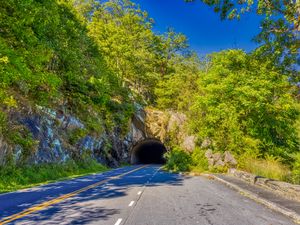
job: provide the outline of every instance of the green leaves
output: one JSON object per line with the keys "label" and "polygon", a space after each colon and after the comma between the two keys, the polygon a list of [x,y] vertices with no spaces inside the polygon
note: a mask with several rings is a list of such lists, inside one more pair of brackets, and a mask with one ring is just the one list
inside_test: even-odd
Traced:
{"label": "green leaves", "polygon": [[292,95],[287,91],[293,87],[288,82],[288,76],[280,73],[280,71],[275,69],[271,61],[266,60],[263,62],[258,60],[254,57],[237,50],[230,50],[211,55],[211,65],[207,72],[202,73],[198,81],[198,88],[199,92],[195,94],[195,102],[192,107],[191,119],[192,119],[191,125],[198,134],[200,139],[211,138],[214,144],[212,147],[220,151],[227,150],[241,154],[247,151],[253,151],[258,150],[263,154],[267,153],[280,156],[287,159],[289,154],[297,149],[297,141],[294,123],[299,113],[296,107],[296,103]]}
{"label": "green leaves", "polygon": [[176,146],[169,152],[167,152],[165,156],[167,160],[166,167],[165,165],[166,169],[167,169],[174,172],[182,172],[187,171],[190,169],[190,165],[192,161],[192,159],[189,153],[186,152],[179,147],[177,146]]}
{"label": "green leaves", "polygon": [[[112,61],[104,57],[106,54],[89,34],[87,25],[91,18],[90,10],[94,10],[98,4],[93,1],[32,1],[8,0],[0,3],[0,30],[1,34],[0,41],[0,106],[1,114],[5,119],[9,111],[20,106],[34,108],[37,104],[54,109],[61,109],[78,117],[85,124],[89,134],[94,135],[101,134],[106,126],[114,127],[117,125],[124,128],[132,114],[133,109],[131,96],[131,92],[128,87],[123,85],[124,80],[119,77]],[[7,130],[7,140],[13,145],[20,145],[34,151],[34,147],[28,137],[23,135],[21,131],[8,129],[14,126],[16,121],[1,122],[0,130]],[[132,55],[127,46],[118,44],[118,36],[113,41],[117,49],[121,46],[120,51],[126,51],[126,59]],[[142,22],[144,17],[139,17],[132,13],[126,20],[129,24],[133,21]],[[149,24],[140,24],[137,29],[145,33],[145,37],[153,35],[146,28]],[[122,39],[130,38],[125,27]],[[119,26],[114,26],[111,31],[116,32]],[[142,56],[152,60],[148,53]],[[138,35],[131,43],[142,38]],[[136,63],[137,59],[130,64],[140,67]],[[104,30],[100,30],[102,36],[106,35]],[[127,70],[126,73],[131,75],[131,71]]]}
{"label": "green leaves", "polygon": [[[165,34],[157,35],[152,30],[153,20],[135,4],[127,0],[112,0],[101,3],[91,0],[28,1],[14,0],[0,2],[0,104],[0,130],[5,131],[12,121],[6,121],[6,112],[24,103],[20,100],[25,98],[29,104],[63,108],[80,118],[85,124],[87,130],[74,136],[71,144],[86,133],[99,134],[106,128],[112,129],[117,125],[125,131],[134,109],[133,103],[154,104],[158,107],[167,110],[178,110],[189,114],[192,129],[200,139],[210,138],[213,142],[211,147],[223,151],[227,150],[240,154],[247,152],[278,155],[288,160],[291,153],[295,152],[298,146],[294,123],[298,116],[298,110],[292,95],[295,91],[288,81],[293,75],[288,68],[295,60],[295,55],[299,47],[294,34],[290,32],[289,23],[295,23],[293,7],[285,9],[285,18],[272,19],[274,9],[267,6],[271,2],[258,3],[258,13],[268,15],[263,23],[263,31],[256,40],[265,44],[249,55],[240,50],[231,50],[213,54],[205,61],[200,61],[196,54],[189,50],[186,36],[169,29]],[[230,2],[204,1],[224,17],[237,18],[241,12]],[[30,136],[23,135],[21,131],[12,132],[11,140],[29,149],[35,144]],[[184,160],[183,164],[190,163],[190,157],[178,149],[169,155],[171,161]],[[245,12],[251,8],[254,2],[249,0],[240,2]],[[199,152],[195,159],[202,157],[203,152]],[[283,53],[289,56],[284,58]],[[268,33],[272,28],[274,32]]]}
{"label": "green leaves", "polygon": [[95,10],[88,26],[90,36],[92,36],[97,44],[99,49],[103,54],[103,56],[107,64],[117,75],[122,82],[131,89],[134,94],[136,101],[139,97],[143,97],[147,101],[152,101],[153,97],[152,90],[158,77],[156,70],[157,57],[155,53],[155,35],[152,31],[152,22],[146,13],[142,11],[134,4],[129,1],[123,1],[108,1]]}
{"label": "green leaves", "polygon": [[[273,63],[276,63],[283,70],[294,70],[293,65],[298,64],[299,66],[299,59],[300,41],[299,37],[300,25],[300,2],[296,0],[287,1],[279,0],[260,0],[256,1],[250,0],[235,1],[221,0],[201,0],[206,4],[214,9],[215,12],[220,14],[221,19],[239,19],[243,14],[256,12],[261,18],[261,32],[253,39],[261,45],[256,53],[263,57],[267,56],[273,59]],[[184,0],[187,2],[192,2],[196,0]],[[293,73],[297,73],[295,69]]]}
{"label": "green leaves", "polygon": [[193,54],[188,56],[183,56],[178,54],[171,57],[167,62],[167,67],[169,68],[161,79],[159,80],[155,89],[157,107],[164,109],[170,109],[184,111],[189,109],[191,97],[196,90],[197,84],[196,86],[195,80],[198,78],[200,70],[200,62],[197,56]]}

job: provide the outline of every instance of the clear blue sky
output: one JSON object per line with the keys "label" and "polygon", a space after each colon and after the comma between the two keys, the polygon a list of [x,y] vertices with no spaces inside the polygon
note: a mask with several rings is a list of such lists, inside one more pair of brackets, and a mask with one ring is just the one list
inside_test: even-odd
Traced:
{"label": "clear blue sky", "polygon": [[178,32],[185,34],[188,38],[191,48],[196,51],[199,55],[203,55],[220,50],[231,48],[238,48],[243,49],[248,52],[255,48],[258,44],[252,42],[252,38],[259,32],[259,17],[254,14],[243,16],[240,21],[221,21],[219,15],[213,12],[213,9],[203,3],[199,0],[192,3],[185,3],[184,0],[134,0],[134,2],[138,3],[142,9],[147,11],[151,17],[155,20],[155,24],[154,31],[161,33],[165,31],[169,27],[173,27]]}

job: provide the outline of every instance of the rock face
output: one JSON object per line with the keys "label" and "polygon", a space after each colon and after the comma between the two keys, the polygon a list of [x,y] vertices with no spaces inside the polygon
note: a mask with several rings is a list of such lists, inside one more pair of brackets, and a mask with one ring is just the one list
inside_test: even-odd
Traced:
{"label": "rock face", "polygon": [[[82,137],[78,137],[71,145],[70,138],[75,131],[85,129],[84,124],[77,118],[71,115],[65,115],[48,109],[40,108],[38,113],[36,112],[15,112],[10,116],[14,119],[15,123],[25,126],[32,135],[37,144],[35,149],[31,149],[30,155],[26,158],[26,163],[30,164],[49,163],[57,163],[64,162],[70,158],[74,159],[79,158],[79,156],[91,157],[104,164],[111,166],[117,166],[119,161],[125,160],[128,158],[127,149],[128,142],[126,141],[128,137],[122,137],[119,130],[117,128],[110,132],[104,131],[102,135],[98,136],[86,135]],[[9,146],[0,136],[0,165],[6,164],[7,156],[12,155],[15,164],[20,163],[20,157],[24,150],[19,146]]]}
{"label": "rock face", "polygon": [[0,136],[0,165],[3,165],[4,164],[6,160],[6,156],[13,151],[13,148],[7,144],[3,138],[3,137]]}
{"label": "rock face", "polygon": [[209,165],[209,166],[213,167],[217,167],[219,166],[224,167],[222,166],[227,166],[230,168],[235,167],[237,164],[237,162],[234,157],[230,152],[226,151],[223,154],[218,152],[217,153],[213,153],[211,149],[208,149],[205,153],[205,157],[207,158]]}
{"label": "rock face", "polygon": [[[171,141],[175,141],[185,149],[191,152],[195,145],[195,137],[187,135],[184,129],[186,118],[183,114],[168,112],[164,112],[152,109],[143,109],[139,108],[134,115],[129,125],[128,133],[122,136],[121,130],[117,127],[111,131],[104,130],[102,134],[97,136],[89,134],[76,138],[70,142],[70,137],[77,131],[85,128],[84,124],[77,118],[72,115],[68,115],[48,109],[40,107],[37,112],[27,111],[29,112],[15,112],[10,116],[16,123],[26,127],[33,137],[37,144],[35,149],[32,149],[26,163],[31,164],[64,162],[69,159],[75,159],[81,156],[91,157],[102,163],[113,167],[118,166],[120,162],[130,162],[133,147],[142,141],[148,139],[154,139],[158,140],[167,146]],[[21,156],[25,151],[19,146],[10,146],[0,134],[0,165],[5,165],[8,156],[12,156],[15,164],[20,163]]]}
{"label": "rock face", "polygon": [[193,151],[195,147],[195,137],[188,134],[186,127],[186,121],[187,119],[185,115],[180,113],[168,111],[169,112],[160,111],[155,109],[147,108],[137,113],[136,113],[132,121],[133,145],[145,139],[156,139],[160,141],[168,147],[171,143],[181,146],[184,150],[189,151]]}

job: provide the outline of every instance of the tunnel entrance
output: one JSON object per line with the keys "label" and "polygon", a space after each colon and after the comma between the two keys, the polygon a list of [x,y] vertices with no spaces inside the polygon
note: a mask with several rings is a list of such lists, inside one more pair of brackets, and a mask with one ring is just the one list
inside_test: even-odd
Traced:
{"label": "tunnel entrance", "polygon": [[159,140],[153,139],[148,139],[141,142],[134,147],[132,151],[131,162],[133,164],[164,164],[166,161],[164,157],[163,158],[165,152],[167,151],[165,147]]}

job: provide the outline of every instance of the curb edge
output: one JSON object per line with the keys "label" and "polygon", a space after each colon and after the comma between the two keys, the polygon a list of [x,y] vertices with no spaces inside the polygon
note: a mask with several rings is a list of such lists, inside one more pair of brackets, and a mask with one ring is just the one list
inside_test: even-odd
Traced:
{"label": "curb edge", "polygon": [[230,187],[231,188],[236,190],[243,194],[245,196],[253,200],[266,206],[271,209],[280,213],[292,219],[295,223],[300,224],[300,215],[294,211],[278,205],[273,202],[270,201],[262,198],[258,196],[258,195],[254,193],[244,189],[223,179],[216,176],[212,174],[209,174],[204,176],[212,177],[216,180]]}

